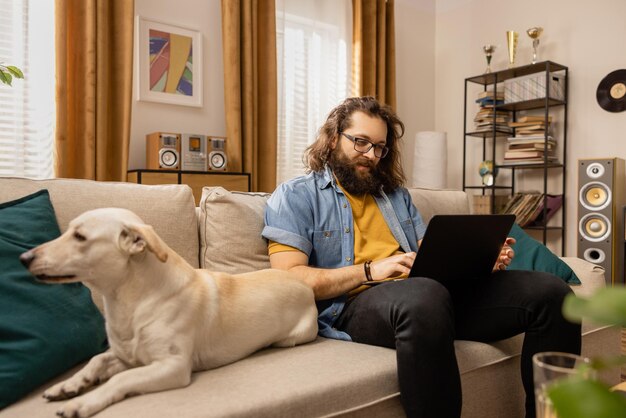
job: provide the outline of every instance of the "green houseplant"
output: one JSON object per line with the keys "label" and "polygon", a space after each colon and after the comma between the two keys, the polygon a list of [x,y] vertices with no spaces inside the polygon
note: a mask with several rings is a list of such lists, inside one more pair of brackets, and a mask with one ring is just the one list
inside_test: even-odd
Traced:
{"label": "green houseplant", "polygon": [[24,75],[20,69],[14,66],[10,65],[5,65],[4,63],[0,63],[0,82],[7,85],[11,86],[12,80],[15,78],[23,79]]}
{"label": "green houseplant", "polygon": [[[611,391],[609,387],[599,381],[582,378],[583,372],[573,378],[561,381],[548,390],[548,396],[552,402],[559,418],[607,418],[626,417],[626,397],[619,393]],[[581,298],[574,295],[569,295],[564,302],[563,307],[564,316],[573,321],[581,321],[583,317],[594,321],[594,322],[626,327],[626,287],[614,287],[601,289],[589,298]],[[601,370],[626,363],[626,355],[615,358],[605,359],[592,359],[590,367],[597,370]]]}

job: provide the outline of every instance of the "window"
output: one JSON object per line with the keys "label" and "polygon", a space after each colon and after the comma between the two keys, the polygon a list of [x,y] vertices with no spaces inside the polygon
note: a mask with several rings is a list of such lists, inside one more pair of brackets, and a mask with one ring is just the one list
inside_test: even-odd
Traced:
{"label": "window", "polygon": [[352,14],[351,16],[351,0],[318,0],[314,1],[288,0],[277,0],[277,8],[278,107],[277,182],[279,183],[304,173],[303,154],[308,145],[315,140],[317,131],[324,122],[329,111],[348,95],[350,90]]}
{"label": "window", "polygon": [[54,0],[0,0],[0,62],[18,67],[24,72],[25,80],[14,80],[11,87],[0,83],[0,176],[15,176],[35,178],[53,178],[53,152],[55,119],[54,28]]}

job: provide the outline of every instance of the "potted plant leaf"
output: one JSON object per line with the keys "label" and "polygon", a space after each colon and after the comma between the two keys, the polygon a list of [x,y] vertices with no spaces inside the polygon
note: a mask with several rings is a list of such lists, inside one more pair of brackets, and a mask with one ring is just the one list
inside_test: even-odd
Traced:
{"label": "potted plant leaf", "polygon": [[23,73],[18,67],[10,65],[5,65],[4,63],[0,63],[0,82],[7,85],[11,86],[12,81],[14,78],[23,79],[24,77]]}
{"label": "potted plant leaf", "polygon": [[[559,418],[607,418],[626,417],[626,397],[620,391],[612,391],[610,387],[597,380],[583,378],[584,373],[580,373],[572,378],[559,381],[552,386],[547,392],[548,396],[552,402]],[[570,294],[565,300],[563,306],[564,315],[570,320],[580,322],[584,317],[595,322],[626,327],[626,288],[622,287],[602,288],[588,298],[581,298]],[[626,363],[626,356],[622,355],[615,358],[605,359],[591,359],[590,367],[599,371],[611,367],[615,367]]]}

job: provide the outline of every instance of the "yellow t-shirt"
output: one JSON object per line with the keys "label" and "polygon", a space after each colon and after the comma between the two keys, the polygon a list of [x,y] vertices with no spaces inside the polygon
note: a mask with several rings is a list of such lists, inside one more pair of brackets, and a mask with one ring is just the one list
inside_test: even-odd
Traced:
{"label": "yellow t-shirt", "polygon": [[[391,232],[377,204],[372,195],[368,194],[361,196],[354,196],[348,193],[342,188],[350,204],[353,215],[354,245],[354,264],[361,264],[368,260],[373,260],[385,258],[402,252],[398,243]],[[270,255],[284,251],[300,251],[293,247],[270,241],[268,249]],[[352,290],[347,294],[351,297],[370,287],[363,285]]]}

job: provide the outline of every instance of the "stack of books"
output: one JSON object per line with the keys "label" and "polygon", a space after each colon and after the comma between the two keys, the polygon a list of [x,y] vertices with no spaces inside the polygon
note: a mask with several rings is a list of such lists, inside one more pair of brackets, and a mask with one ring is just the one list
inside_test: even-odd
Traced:
{"label": "stack of books", "polygon": [[550,129],[551,117],[548,118],[547,125],[545,118],[541,116],[524,116],[515,122],[509,122],[508,126],[515,129],[515,135],[507,138],[507,143],[504,155],[504,165],[543,163],[547,156],[548,162],[553,162],[557,159],[554,152],[556,145],[555,140],[549,135]]}
{"label": "stack of books", "polygon": [[[547,225],[547,223],[562,205],[563,199],[563,195],[554,195],[548,194],[545,200],[544,195],[538,192],[529,192],[525,193],[515,193],[500,212],[503,213],[516,214],[516,221],[520,226],[525,227]],[[544,200],[547,202],[546,218],[543,217]]]}
{"label": "stack of books", "polygon": [[507,124],[509,116],[508,112],[494,109],[495,106],[504,103],[504,94],[499,92],[496,95],[492,90],[487,90],[479,93],[479,94],[476,100],[480,107],[474,119],[475,127],[475,132],[491,132],[494,128],[494,124],[497,132],[504,133],[511,133],[514,131]]}
{"label": "stack of books", "polygon": [[508,126],[515,129],[515,136],[545,136],[549,131],[550,125],[552,118],[551,116],[548,117],[547,124],[544,116],[533,116],[529,115],[518,118],[519,120],[515,122],[509,122]]}

